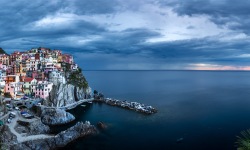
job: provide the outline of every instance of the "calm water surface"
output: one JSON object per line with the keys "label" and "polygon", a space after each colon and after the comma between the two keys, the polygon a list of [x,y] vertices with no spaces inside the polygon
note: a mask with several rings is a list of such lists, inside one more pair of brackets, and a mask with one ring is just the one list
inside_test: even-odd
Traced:
{"label": "calm water surface", "polygon": [[[156,114],[149,116],[115,107],[108,106],[104,104],[92,104],[84,108],[80,106],[70,112],[77,116],[77,121],[81,120],[83,121],[88,120],[95,125],[98,121],[102,121],[108,124],[109,128],[95,136],[80,139],[68,145],[65,149],[84,149],[88,150],[103,149],[115,150],[120,149],[141,149],[196,150],[213,150],[217,149],[224,150],[231,150],[235,149],[236,136],[242,130],[250,128],[250,72],[220,72],[198,71],[85,71],[84,73],[92,88],[104,93],[106,97],[110,97],[123,100],[136,101],[156,107],[160,111]],[[183,142],[176,143],[177,138],[184,138]]]}

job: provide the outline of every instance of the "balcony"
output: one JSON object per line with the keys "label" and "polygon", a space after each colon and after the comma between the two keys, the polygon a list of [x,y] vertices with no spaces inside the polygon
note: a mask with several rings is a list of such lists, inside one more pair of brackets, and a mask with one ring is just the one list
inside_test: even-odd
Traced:
{"label": "balcony", "polygon": [[27,86],[23,86],[24,89],[29,89],[31,87]]}

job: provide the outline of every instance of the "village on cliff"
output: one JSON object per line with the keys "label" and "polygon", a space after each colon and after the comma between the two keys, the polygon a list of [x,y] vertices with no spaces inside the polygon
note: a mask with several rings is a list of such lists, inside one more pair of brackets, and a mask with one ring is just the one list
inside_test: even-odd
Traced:
{"label": "village on cliff", "polygon": [[[0,149],[4,147],[7,149],[41,149],[46,150],[63,147],[77,138],[99,133],[95,126],[90,124],[88,121],[84,122],[81,121],[63,131],[53,134],[51,127],[66,124],[75,120],[75,116],[65,110],[72,109],[80,105],[85,106],[93,104],[92,102],[102,103],[135,111],[146,114],[152,114],[158,112],[155,108],[136,102],[123,101],[109,98],[104,98],[104,95],[95,90],[93,92],[89,86],[87,81],[84,76],[80,67],[75,63],[72,55],[68,54],[63,54],[61,50],[54,50],[39,47],[23,52],[16,51],[9,55],[0,49],[0,69]],[[96,125],[102,129],[107,127],[102,121]],[[83,102],[87,105],[81,105]]]}
{"label": "village on cliff", "polygon": [[41,98],[45,98],[49,96],[49,93],[52,89],[53,84],[61,83],[65,84],[67,80],[65,74],[67,70],[77,70],[78,68],[77,64],[75,63],[72,55],[68,54],[62,54],[61,50],[51,50],[47,48],[33,48],[33,49],[23,52],[16,51],[9,55],[7,54],[0,54],[0,89],[2,94],[6,97],[14,99],[24,99],[28,96],[36,97]]}
{"label": "village on cliff", "polygon": [[16,51],[9,55],[5,51],[0,48],[0,131],[0,149],[33,149],[30,147],[35,147],[35,149],[51,149],[64,146],[68,143],[79,137],[96,133],[95,127],[88,122],[79,122],[66,130],[52,135],[49,125],[55,125],[64,124],[75,120],[74,116],[64,110],[67,108],[59,106],[75,107],[79,104],[88,100],[88,99],[93,100],[91,93],[91,89],[82,73],[82,71],[74,61],[73,56],[69,54],[63,54],[61,50],[54,50],[39,47],[41,48],[33,48],[24,52]]}

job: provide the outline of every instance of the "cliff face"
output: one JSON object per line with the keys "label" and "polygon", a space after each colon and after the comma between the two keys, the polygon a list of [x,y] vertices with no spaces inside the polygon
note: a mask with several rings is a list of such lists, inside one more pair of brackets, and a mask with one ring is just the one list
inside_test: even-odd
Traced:
{"label": "cliff face", "polygon": [[77,87],[71,84],[57,84],[59,85],[54,85],[52,90],[49,95],[49,97],[45,100],[44,105],[52,107],[61,107],[65,106],[69,104],[71,104],[79,100],[85,99],[90,97],[91,93],[91,88],[89,87],[86,89]]}

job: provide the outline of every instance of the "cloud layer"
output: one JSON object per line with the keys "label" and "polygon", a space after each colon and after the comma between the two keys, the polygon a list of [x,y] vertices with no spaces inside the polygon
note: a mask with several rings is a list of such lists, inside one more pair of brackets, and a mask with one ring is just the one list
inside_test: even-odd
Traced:
{"label": "cloud layer", "polygon": [[250,2],[231,0],[223,0],[219,1],[211,0],[191,0],[187,1],[175,0],[126,0],[111,0],[107,1],[99,0],[92,1],[88,0],[53,0],[35,1],[23,0],[14,2],[0,1],[1,8],[0,11],[1,18],[0,23],[0,46],[9,52],[16,50],[25,50],[35,47],[43,46],[55,49],[61,49],[65,52],[73,54],[76,58],[77,62],[85,69],[192,69],[223,70],[227,69],[232,70],[248,70],[250,65],[250,54],[249,33]]}

